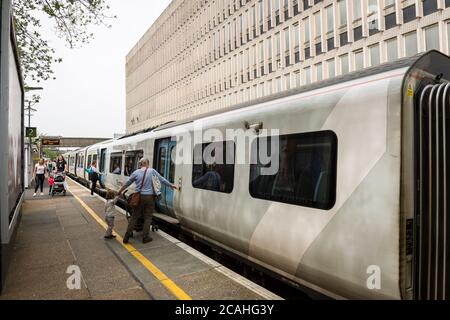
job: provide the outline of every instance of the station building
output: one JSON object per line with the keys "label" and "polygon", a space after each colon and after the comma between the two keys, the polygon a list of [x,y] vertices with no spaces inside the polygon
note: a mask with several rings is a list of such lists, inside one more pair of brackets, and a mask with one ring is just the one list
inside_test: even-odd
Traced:
{"label": "station building", "polygon": [[126,60],[126,131],[130,133],[172,121],[180,120],[325,79],[432,49],[437,49],[449,55],[450,23],[450,0],[174,0],[128,54]]}

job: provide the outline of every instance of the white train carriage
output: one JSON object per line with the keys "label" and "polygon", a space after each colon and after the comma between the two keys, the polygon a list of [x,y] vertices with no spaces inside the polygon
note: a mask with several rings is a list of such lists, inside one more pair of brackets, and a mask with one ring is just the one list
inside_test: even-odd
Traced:
{"label": "white train carriage", "polygon": [[[165,187],[158,208],[161,212],[178,220],[183,230],[279,276],[334,298],[411,299],[446,299],[449,293],[448,234],[448,147],[450,139],[448,130],[450,59],[435,50],[419,56],[379,66],[231,108],[222,112],[183,122],[169,124],[150,131],[113,141],[104,145],[106,150],[105,171],[107,187],[117,189],[121,187],[141,157],[150,158],[155,169],[172,182],[182,186],[179,193]],[[265,146],[277,155],[277,171],[267,171],[275,162],[265,163],[260,152]],[[212,161],[194,157],[198,154],[210,152]],[[226,156],[227,162],[214,161],[219,151]],[[242,149],[249,158],[243,162],[236,160]],[[279,145],[271,144],[278,139]]]}

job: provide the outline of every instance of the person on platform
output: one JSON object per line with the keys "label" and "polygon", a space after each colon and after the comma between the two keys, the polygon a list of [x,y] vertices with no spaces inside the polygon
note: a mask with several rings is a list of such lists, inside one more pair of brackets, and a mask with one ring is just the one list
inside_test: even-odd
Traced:
{"label": "person on platform", "polygon": [[116,213],[115,208],[115,206],[119,198],[119,195],[112,190],[108,190],[106,195],[105,212],[105,220],[107,224],[108,228],[107,227],[106,233],[104,237],[106,239],[112,239],[117,237],[113,234],[114,222]]}
{"label": "person on platform", "polygon": [[118,192],[120,194],[131,185],[135,182],[135,192],[139,192],[141,194],[139,206],[134,212],[129,222],[127,230],[123,239],[123,243],[128,243],[130,237],[131,237],[136,223],[141,216],[144,216],[143,237],[143,244],[152,241],[152,239],[149,235],[152,216],[155,209],[155,197],[156,197],[153,186],[153,177],[158,178],[161,183],[173,189],[178,189],[175,185],[170,183],[155,170],[149,166],[149,159],[143,159],[139,162],[141,166],[139,170],[134,171],[127,182]]}
{"label": "person on platform", "polygon": [[40,194],[42,197],[43,193],[43,186],[45,178],[45,175],[47,171],[47,167],[46,167],[43,159],[40,159],[38,163],[35,166],[33,172],[33,181],[34,179],[36,185],[33,197],[36,197],[38,189],[40,188]]}
{"label": "person on platform", "polygon": [[100,177],[100,173],[98,169],[97,168],[97,162],[95,161],[94,160],[91,164],[90,169],[90,178],[92,183],[91,184],[91,195],[92,197],[96,195],[94,195],[97,183]]}

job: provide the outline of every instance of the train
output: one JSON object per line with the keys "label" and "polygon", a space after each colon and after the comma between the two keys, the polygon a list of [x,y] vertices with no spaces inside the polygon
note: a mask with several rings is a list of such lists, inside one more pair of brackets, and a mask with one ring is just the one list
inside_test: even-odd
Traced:
{"label": "train", "polygon": [[[177,223],[182,230],[211,245],[301,287],[334,299],[447,299],[449,294],[448,206],[449,158],[447,152],[450,141],[448,126],[449,116],[450,58],[436,50],[354,72],[223,109],[182,121],[169,123],[67,153],[70,174],[78,179],[87,179],[84,168],[96,159],[106,187],[117,191],[125,183],[141,158],[148,158],[162,176],[180,187],[180,192],[162,186],[162,196],[157,202],[158,216]],[[264,150],[275,156],[264,159]],[[235,161],[241,151],[244,161]]]}

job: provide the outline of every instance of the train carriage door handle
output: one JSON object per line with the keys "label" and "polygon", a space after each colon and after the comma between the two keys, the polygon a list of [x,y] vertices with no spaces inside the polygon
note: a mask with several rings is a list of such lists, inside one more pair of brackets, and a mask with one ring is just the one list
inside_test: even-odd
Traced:
{"label": "train carriage door handle", "polygon": [[181,176],[178,180],[178,191],[181,191],[182,185],[182,178]]}

